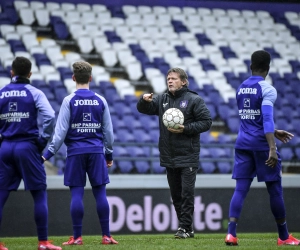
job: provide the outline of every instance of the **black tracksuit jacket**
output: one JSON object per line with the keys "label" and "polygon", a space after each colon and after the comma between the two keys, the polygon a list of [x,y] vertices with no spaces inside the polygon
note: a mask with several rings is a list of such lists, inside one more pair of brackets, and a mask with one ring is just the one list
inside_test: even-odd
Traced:
{"label": "black tracksuit jacket", "polygon": [[[164,167],[180,168],[183,167],[199,167],[200,139],[200,133],[204,132],[210,129],[212,122],[211,115],[202,98],[197,93],[190,90],[186,86],[176,91],[174,95],[168,91],[153,98],[153,102],[147,102],[141,97],[137,104],[137,108],[140,113],[151,115],[159,115],[159,120],[160,136],[159,141],[160,161],[160,165]],[[165,111],[170,108],[177,108],[181,110],[184,116],[184,129],[183,133],[175,133],[169,132],[163,123],[162,118]]]}

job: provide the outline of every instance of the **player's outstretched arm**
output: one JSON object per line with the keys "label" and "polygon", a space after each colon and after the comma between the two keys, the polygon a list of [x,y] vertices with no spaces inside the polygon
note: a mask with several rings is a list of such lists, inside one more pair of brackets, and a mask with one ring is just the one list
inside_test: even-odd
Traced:
{"label": "player's outstretched arm", "polygon": [[277,139],[284,143],[286,143],[290,141],[293,137],[294,135],[284,130],[275,130],[274,135]]}

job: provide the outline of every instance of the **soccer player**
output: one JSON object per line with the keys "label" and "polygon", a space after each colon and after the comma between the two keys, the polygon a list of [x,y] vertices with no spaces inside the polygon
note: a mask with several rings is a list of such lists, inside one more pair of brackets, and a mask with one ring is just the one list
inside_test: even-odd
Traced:
{"label": "soccer player", "polygon": [[[34,201],[34,217],[37,229],[38,241],[38,250],[61,250],[61,247],[54,246],[48,240],[48,210],[46,184],[46,175],[44,167],[42,163],[41,154],[53,132],[55,119],[55,113],[46,97],[44,93],[31,85],[29,79],[31,75],[31,63],[27,58],[21,57],[17,57],[13,60],[11,74],[11,83],[0,89],[0,142],[1,146],[0,151],[0,222],[2,219],[2,214],[3,208],[12,190],[17,190],[23,178],[25,189],[30,191]],[[39,112],[43,119],[43,128],[40,136],[37,120]],[[0,250],[7,250],[3,243],[0,243]]]}
{"label": "soccer player", "polygon": [[[180,239],[194,238],[193,222],[194,204],[194,191],[197,172],[199,165],[200,141],[200,134],[210,129],[212,122],[210,113],[203,100],[197,93],[188,89],[188,77],[185,71],[180,68],[171,68],[167,74],[167,81],[168,91],[155,97],[151,94],[144,94],[137,103],[137,108],[139,112],[149,115],[155,115],[159,116],[160,139],[159,137],[160,165],[166,168],[168,182],[173,203],[179,223],[179,228],[174,237]],[[168,128],[164,126],[162,119],[164,112],[170,108],[178,108],[183,112],[184,118],[184,124],[177,129]]]}
{"label": "soccer player", "polygon": [[292,139],[293,135],[283,130],[278,130],[274,129],[273,110],[274,103],[277,97],[277,93],[275,88],[265,81],[268,72],[271,59],[270,54],[264,50],[254,51],[251,57],[251,66],[252,76],[243,82],[237,90],[236,97],[240,118],[240,127],[235,146],[235,161],[232,178],[236,180],[236,187],[230,203],[228,233],[225,239],[226,245],[238,245],[238,239],[236,233],[237,222],[240,216],[243,204],[251,185],[253,178],[257,176],[258,182],[265,182],[269,194],[271,210],[275,219],[277,225],[279,237],[277,241],[277,245],[299,245],[300,241],[289,234],[287,227],[281,180],[281,161],[279,153],[277,151],[274,136],[278,139],[285,143]]}
{"label": "soccer player", "polygon": [[111,237],[109,227],[109,206],[106,195],[106,184],[109,184],[108,170],[113,164],[112,154],[113,150],[112,145],[114,140],[112,123],[107,103],[103,97],[89,90],[89,83],[92,78],[91,73],[93,68],[89,63],[81,61],[73,63],[73,74],[72,78],[76,83],[76,91],[64,98],[59,113],[52,142],[50,144],[47,151],[43,156],[44,160],[50,159],[59,149],[64,141],[67,147],[67,156],[66,165],[64,173],[64,185],[69,187],[71,194],[71,200],[70,209],[73,226],[73,234],[68,241],[63,243],[63,245],[82,245],[82,223],[84,212],[83,202],[84,188],[86,184],[86,173],[92,186],[92,191],[96,201],[96,208],[102,230],[102,244],[118,244],[118,242]]}

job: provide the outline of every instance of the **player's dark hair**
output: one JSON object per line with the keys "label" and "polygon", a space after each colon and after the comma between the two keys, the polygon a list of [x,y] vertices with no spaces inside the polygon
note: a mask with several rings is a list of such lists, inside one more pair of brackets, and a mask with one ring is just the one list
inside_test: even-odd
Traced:
{"label": "player's dark hair", "polygon": [[178,73],[181,80],[181,81],[186,82],[186,86],[190,85],[189,84],[188,80],[188,76],[186,72],[183,69],[179,68],[172,68],[168,70],[167,75],[168,77],[169,73],[173,72]]}
{"label": "player's dark hair", "polygon": [[12,70],[16,76],[28,77],[29,73],[31,72],[31,68],[32,64],[30,60],[24,57],[17,57],[13,60],[12,65]]}
{"label": "player's dark hair", "polygon": [[74,76],[76,80],[76,82],[80,84],[84,84],[88,83],[92,72],[92,67],[89,63],[82,61],[78,62],[76,62],[72,65],[73,69]]}
{"label": "player's dark hair", "polygon": [[261,72],[263,72],[269,70],[269,69],[271,58],[270,54],[266,51],[262,50],[257,50],[259,51],[255,51],[251,56],[251,67],[252,71]]}

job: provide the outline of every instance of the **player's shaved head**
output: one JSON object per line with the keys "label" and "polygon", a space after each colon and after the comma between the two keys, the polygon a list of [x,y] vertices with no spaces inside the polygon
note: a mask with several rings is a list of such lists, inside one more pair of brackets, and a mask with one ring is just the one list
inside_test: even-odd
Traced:
{"label": "player's shaved head", "polygon": [[251,70],[257,72],[264,72],[269,70],[271,58],[270,54],[266,51],[262,50],[257,50],[259,51],[255,51],[251,56]]}

